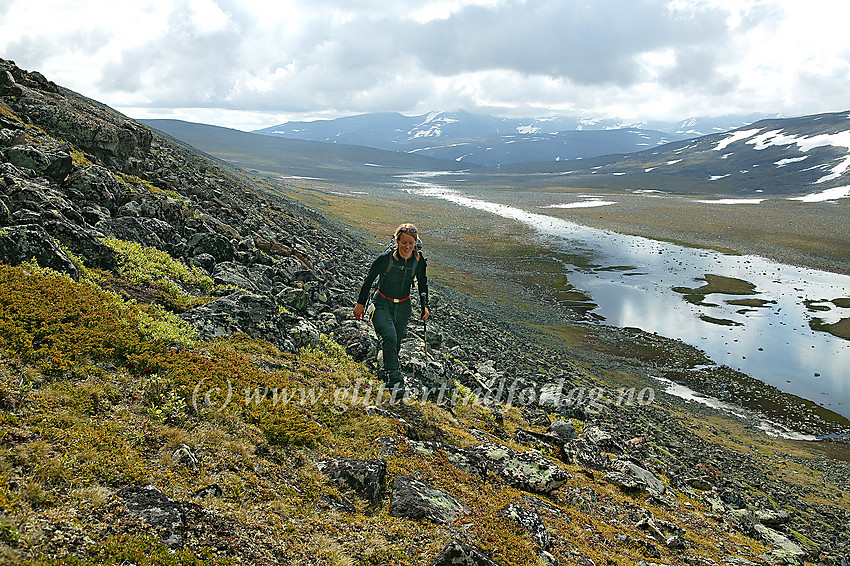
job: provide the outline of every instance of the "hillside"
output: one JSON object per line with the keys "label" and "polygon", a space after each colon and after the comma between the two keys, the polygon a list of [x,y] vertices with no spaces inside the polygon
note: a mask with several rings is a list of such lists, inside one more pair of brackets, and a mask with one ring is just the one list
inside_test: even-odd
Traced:
{"label": "hillside", "polygon": [[728,132],[701,137],[631,154],[562,163],[528,163],[505,166],[493,174],[511,174],[522,177],[536,175],[536,182],[614,189],[668,191],[677,193],[730,195],[744,197],[779,196],[804,196],[850,185],[850,112],[840,112],[792,118],[763,120]]}
{"label": "hillside", "polygon": [[[334,179],[344,179],[350,182],[364,182],[385,176],[389,179],[398,174],[414,171],[466,170],[469,165],[461,165],[456,162],[359,146],[277,138],[209,125],[190,123],[177,120],[143,120],[144,123],[205,152],[240,165],[260,168],[264,171],[278,173],[283,176],[303,176]],[[250,156],[250,161],[246,161],[246,156]]]}
{"label": "hillside", "polygon": [[[648,388],[646,370],[633,360],[594,365],[516,334],[459,292],[434,284],[434,319],[425,331],[414,327],[401,357],[412,396],[393,400],[375,377],[376,341],[365,325],[350,318],[354,295],[373,254],[350,233],[239,170],[6,61],[0,60],[0,500],[0,564],[368,564],[421,565],[843,564],[850,550],[850,470],[846,441],[794,442],[766,436],[747,419],[736,419]],[[612,339],[655,355],[651,373],[669,376],[702,362],[697,352],[677,343],[623,330]],[[846,423],[823,420],[820,412],[803,424],[814,432],[846,432]],[[311,166],[345,168],[314,156]]]}

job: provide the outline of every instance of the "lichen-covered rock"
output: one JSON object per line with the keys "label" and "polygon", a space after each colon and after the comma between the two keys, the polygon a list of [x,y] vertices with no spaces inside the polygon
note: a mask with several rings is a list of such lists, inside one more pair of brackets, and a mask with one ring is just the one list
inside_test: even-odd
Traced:
{"label": "lichen-covered rock", "polygon": [[50,159],[39,149],[30,145],[12,147],[6,150],[6,155],[9,162],[19,168],[23,168],[32,170],[38,175],[43,175],[46,171],[50,164]]}
{"label": "lichen-covered rock", "polygon": [[435,558],[430,566],[501,566],[496,562],[485,555],[482,550],[459,541],[455,540],[448,543]]}
{"label": "lichen-covered rock", "polygon": [[516,504],[508,504],[499,511],[500,515],[510,519],[518,523],[530,533],[541,550],[548,550],[551,546],[551,541],[547,530],[539,514],[534,511]]}
{"label": "lichen-covered rock", "polygon": [[566,470],[559,468],[555,462],[538,453],[532,452],[520,452],[499,444],[491,443],[486,443],[471,450],[483,459],[487,468],[513,487],[534,493],[551,493],[566,483],[573,476]]}
{"label": "lichen-covered rock", "polygon": [[180,255],[175,253],[178,249],[181,238],[173,226],[159,219],[129,216],[123,216],[118,218],[102,220],[95,225],[96,229],[111,237],[122,240],[136,242],[144,246],[161,250],[173,255]]}
{"label": "lichen-covered rock", "polygon": [[215,233],[200,233],[193,236],[188,242],[187,246],[191,255],[197,255],[205,253],[214,257],[216,262],[224,262],[234,260],[235,247],[228,237]]}
{"label": "lichen-covered rock", "polygon": [[651,495],[655,497],[660,497],[665,493],[666,489],[663,483],[651,472],[629,460],[620,459],[613,462],[611,467],[614,471],[606,474],[606,479],[616,484],[629,489],[644,489]]}
{"label": "lichen-covered rock", "polygon": [[304,348],[312,348],[318,346],[321,341],[321,334],[309,320],[299,318],[296,323],[288,331],[289,338],[296,351]]}
{"label": "lichen-covered rock", "polygon": [[602,454],[598,446],[580,438],[563,445],[563,458],[566,462],[586,467],[591,469],[603,471],[610,468],[610,462],[609,458]]}
{"label": "lichen-covered rock", "polygon": [[216,264],[212,273],[213,282],[217,285],[234,287],[255,293],[259,291],[259,287],[256,284],[249,269],[245,266],[235,262],[229,261],[224,261]]}
{"label": "lichen-covered rock", "polygon": [[200,461],[192,448],[188,445],[184,443],[180,443],[172,454],[174,461],[183,465],[190,469],[195,469],[199,467]]}
{"label": "lichen-covered rock", "polygon": [[63,186],[66,190],[79,195],[85,200],[104,207],[113,212],[120,206],[126,203],[130,197],[130,188],[121,184],[110,170],[101,166],[93,165],[88,167],[75,169],[65,180]]}
{"label": "lichen-covered rock", "polygon": [[382,497],[385,489],[386,459],[375,459],[361,460],[349,458],[337,458],[329,460],[324,460],[317,463],[320,470],[326,475],[341,485],[350,488],[361,498],[372,504],[378,503]]}
{"label": "lichen-covered rock", "polygon": [[121,489],[117,494],[133,514],[140,516],[153,527],[159,530],[165,544],[173,550],[180,550],[184,544],[186,528],[185,512],[182,504],[171,499],[153,485],[140,485]]}
{"label": "lichen-covered rock", "polygon": [[469,512],[467,507],[452,495],[431,486],[409,475],[402,475],[396,477],[392,485],[389,512],[391,516],[408,518],[416,520],[427,519],[440,524],[450,524],[462,515]]}
{"label": "lichen-covered rock", "polygon": [[783,534],[770,528],[760,524],[753,525],[754,533],[758,539],[774,547],[774,550],[766,552],[759,557],[771,564],[794,565],[802,564],[807,555],[806,551]]}
{"label": "lichen-covered rock", "polygon": [[85,259],[85,264],[89,267],[94,267],[111,270],[117,267],[117,255],[114,250],[100,240],[97,233],[73,224],[63,219],[54,219],[56,220],[45,221],[43,225],[46,231],[74,254]]}

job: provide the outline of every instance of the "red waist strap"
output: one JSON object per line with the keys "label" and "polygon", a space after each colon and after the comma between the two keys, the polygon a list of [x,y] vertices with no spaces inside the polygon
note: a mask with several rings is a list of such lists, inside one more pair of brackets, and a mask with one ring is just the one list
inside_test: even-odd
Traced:
{"label": "red waist strap", "polygon": [[398,303],[403,302],[409,299],[410,295],[402,299],[397,299],[388,297],[381,292],[379,288],[377,291],[380,295],[381,297],[394,303]]}

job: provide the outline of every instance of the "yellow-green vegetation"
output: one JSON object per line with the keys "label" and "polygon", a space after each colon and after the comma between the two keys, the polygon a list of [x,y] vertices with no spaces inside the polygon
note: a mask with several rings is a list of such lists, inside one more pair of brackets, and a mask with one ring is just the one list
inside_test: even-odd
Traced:
{"label": "yellow-green vegetation", "polygon": [[0,102],[0,114],[1,114],[17,122],[23,123],[20,119],[12,110],[9,106],[4,103]]}
{"label": "yellow-green vegetation", "polygon": [[185,199],[174,191],[170,190],[162,189],[156,186],[151,182],[134,175],[131,175],[120,173],[115,174],[117,180],[122,183],[131,187],[142,186],[152,194],[156,194],[165,195],[177,200],[184,202],[184,207],[186,206]]}
{"label": "yellow-green vegetation", "polygon": [[[396,408],[398,417],[368,410],[379,384],[330,337],[323,337],[319,346],[288,355],[266,342],[240,335],[212,342],[184,341],[183,328],[150,306],[127,302],[96,286],[32,266],[0,269],[0,506],[7,510],[0,527],[0,561],[33,564],[231,564],[252,560],[258,563],[363,564],[426,565],[459,531],[504,566],[541,564],[535,542],[526,530],[498,513],[508,503],[527,505],[529,495],[491,476],[486,481],[457,468],[441,449],[422,455],[405,440],[406,421],[434,440],[466,447],[479,443],[470,430],[495,437],[499,426],[511,436],[520,428],[544,429],[524,422],[518,407],[506,407],[499,422],[486,406],[467,404],[451,410],[418,402]],[[688,526],[689,555],[720,561],[727,552],[751,558],[766,549],[752,540],[727,533],[725,525],[708,519],[702,502],[682,495],[678,506],[666,507],[642,494],[622,492],[598,476],[584,477],[578,467],[556,462],[575,477],[553,495],[534,497],[547,511],[541,515],[555,543],[552,552],[561,564],[575,563],[575,556],[586,556],[598,564],[634,564],[646,558],[649,543],[659,548],[663,563],[677,558],[635,526],[634,518],[647,508],[659,519]],[[395,437],[396,453],[386,456],[388,486],[398,474],[410,474],[462,500],[471,512],[449,526],[389,517],[387,496],[373,508],[319,473],[315,462],[330,457],[376,458],[382,455],[376,438]],[[193,502],[217,531],[212,539],[195,541],[184,550],[172,553],[144,521],[127,514],[115,492],[135,483],[151,483],[176,500]],[[187,444],[200,455],[200,467],[190,469],[173,455],[180,444]],[[45,549],[46,533],[60,529],[75,544]],[[212,483],[221,487],[222,495],[193,500],[193,492]],[[341,513],[331,507],[344,496],[355,505],[355,512]],[[152,332],[144,316],[156,317],[164,332]],[[513,450],[529,450],[516,442],[507,442]]]}
{"label": "yellow-green vegetation", "polygon": [[168,253],[133,242],[112,238],[104,238],[103,242],[118,253],[118,275],[130,284],[149,286],[161,291],[166,304],[171,310],[180,311],[208,302],[209,298],[194,296],[181,289],[178,283],[193,287],[207,293],[211,292],[215,287],[213,280],[197,267],[191,268],[171,257]]}
{"label": "yellow-green vegetation", "polygon": [[89,167],[93,164],[83,152],[75,148],[68,150],[74,164],[80,167]]}

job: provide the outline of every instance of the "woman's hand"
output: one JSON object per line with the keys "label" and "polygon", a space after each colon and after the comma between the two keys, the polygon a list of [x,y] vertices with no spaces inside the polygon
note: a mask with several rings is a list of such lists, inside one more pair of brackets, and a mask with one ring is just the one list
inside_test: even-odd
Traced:
{"label": "woman's hand", "polygon": [[365,311],[365,307],[362,303],[357,303],[355,307],[353,312],[354,318],[358,321],[362,319]]}
{"label": "woman's hand", "polygon": [[423,308],[423,312],[421,318],[424,322],[425,321],[430,317],[430,311],[428,307]]}

